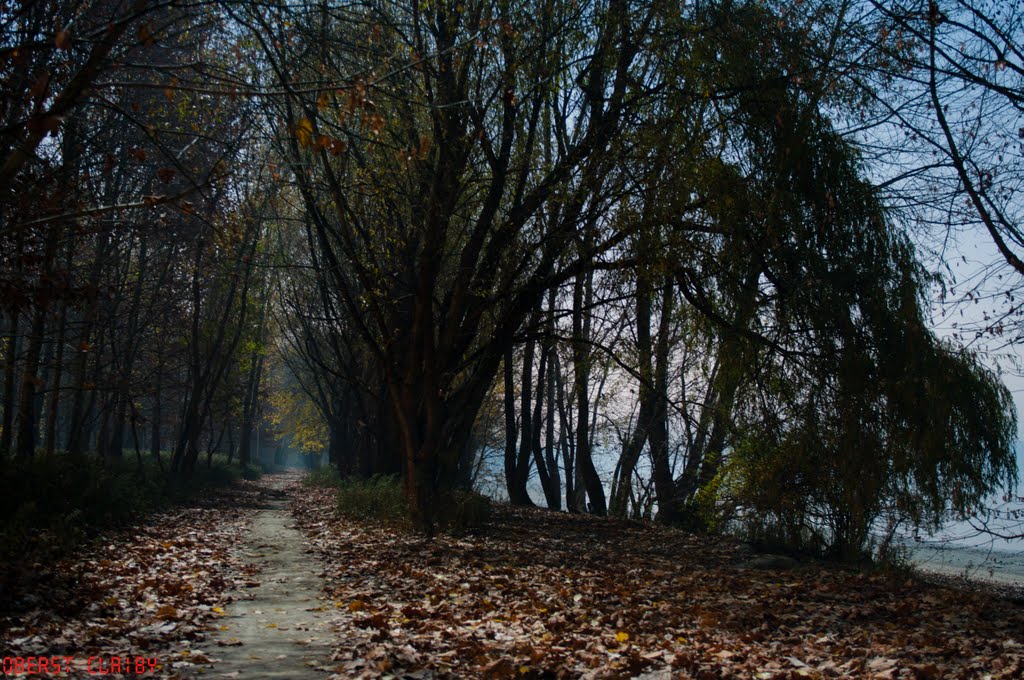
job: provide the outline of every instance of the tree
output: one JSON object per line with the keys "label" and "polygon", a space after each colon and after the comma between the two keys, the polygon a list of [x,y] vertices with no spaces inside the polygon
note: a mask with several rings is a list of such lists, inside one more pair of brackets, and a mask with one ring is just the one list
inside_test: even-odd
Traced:
{"label": "tree", "polygon": [[[399,434],[408,496],[419,525],[429,531],[436,499],[449,484],[478,412],[510,342],[549,288],[600,265],[602,255],[624,240],[624,233],[595,234],[573,256],[565,257],[580,225],[595,222],[618,175],[609,171],[634,98],[644,96],[630,81],[657,12],[617,1],[578,12],[559,3],[444,3],[425,8],[356,8],[342,16],[300,8],[289,18],[302,32],[292,40],[263,41],[263,57],[289,95],[277,110],[291,135],[289,163],[316,231],[316,243],[356,332],[381,370],[390,427]],[[557,154],[548,165],[542,162],[537,123],[545,106],[558,110]],[[282,6],[249,13],[245,20],[257,34],[273,33],[290,10]],[[341,21],[369,25],[369,35],[354,46],[349,32],[332,30]],[[541,227],[540,209],[553,199],[563,206]],[[407,62],[393,66],[394,53],[412,53]],[[295,88],[296,80],[308,79],[312,87]],[[568,50],[581,58],[565,62]],[[589,493],[600,492],[590,479]]]}

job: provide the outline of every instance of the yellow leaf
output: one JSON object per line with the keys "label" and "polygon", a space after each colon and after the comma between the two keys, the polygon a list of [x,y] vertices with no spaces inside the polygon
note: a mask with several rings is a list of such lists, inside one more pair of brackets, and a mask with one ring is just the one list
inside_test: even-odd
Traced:
{"label": "yellow leaf", "polygon": [[224,631],[230,630],[230,626],[226,625],[221,625],[220,627],[219,625],[219,630]]}
{"label": "yellow leaf", "polygon": [[309,147],[312,143],[312,139],[313,127],[311,121],[307,118],[302,118],[295,126],[294,133],[299,144],[304,147]]}
{"label": "yellow leaf", "polygon": [[348,608],[350,612],[357,612],[363,610],[365,607],[365,603],[360,600],[354,600],[353,602],[349,603]]}
{"label": "yellow leaf", "polygon": [[225,611],[224,609],[218,606],[212,607],[212,611],[217,614],[222,615],[226,612]]}
{"label": "yellow leaf", "polygon": [[630,637],[628,633],[621,631],[616,634],[616,640],[620,643],[624,643],[628,641]]}
{"label": "yellow leaf", "polygon": [[528,667],[524,665],[519,667],[519,673],[521,674],[525,674],[529,673],[529,669]]}
{"label": "yellow leaf", "polygon": [[277,628],[278,626],[278,624],[274,623],[270,623],[266,625],[266,628],[271,629]]}

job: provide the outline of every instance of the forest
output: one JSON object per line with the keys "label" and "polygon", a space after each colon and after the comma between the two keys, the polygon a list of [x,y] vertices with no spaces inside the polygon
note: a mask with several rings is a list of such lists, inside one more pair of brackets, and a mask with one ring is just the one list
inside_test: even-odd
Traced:
{"label": "forest", "polygon": [[[1024,166],[1024,9],[1017,3],[844,0],[690,2],[430,0],[423,3],[35,0],[0,5],[0,296],[2,365],[0,459],[10,481],[113,464],[187,482],[215,457],[251,468],[270,449],[300,451],[310,467],[331,466],[344,478],[397,478],[412,526],[432,536],[474,490],[513,504],[670,524],[700,533],[736,533],[803,553],[852,560],[884,554],[897,530],[934,528],[947,519],[969,517],[991,496],[1015,493],[1017,414],[997,357],[1019,345]],[[953,260],[979,244],[991,255],[958,275]],[[14,514],[34,492],[28,486],[5,505]]]}
{"label": "forest", "polygon": [[[31,2],[3,9],[2,260],[4,377],[0,450],[6,458],[50,454],[153,457],[170,471],[190,473],[205,452],[227,452],[247,464],[262,421],[349,475],[400,474],[418,525],[426,531],[452,491],[490,473],[513,504],[544,503],[547,507],[711,528],[742,517],[840,555],[863,549],[876,523],[925,525],[1015,481],[1015,417],[1008,391],[975,350],[930,328],[931,301],[989,295],[976,333],[1014,339],[1020,314],[1012,302],[1020,274],[1021,88],[1020,7],[827,2],[566,5],[553,2],[437,5]],[[993,285],[956,281],[928,249],[957,237],[991,240],[1003,261],[984,273]]]}
{"label": "forest", "polygon": [[[655,536],[733,537],[794,556],[864,563],[896,556],[901,536],[926,534],[955,519],[987,523],[986,502],[1017,495],[1017,409],[1005,379],[1018,376],[1024,273],[1024,5],[1015,0],[415,0],[2,0],[0,17],[0,461],[5,559],[65,531],[74,540],[129,521],[155,498],[205,493],[219,467],[252,478],[291,457],[333,487],[378,489],[409,530],[394,541],[447,540],[492,505],[551,527],[645,526]],[[324,531],[333,496],[312,491],[328,508],[301,506],[305,530]]]}

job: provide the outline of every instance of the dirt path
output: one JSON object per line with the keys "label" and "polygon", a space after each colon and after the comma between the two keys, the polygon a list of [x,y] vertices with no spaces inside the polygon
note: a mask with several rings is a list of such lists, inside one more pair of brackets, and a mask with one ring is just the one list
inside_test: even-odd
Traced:
{"label": "dirt path", "polygon": [[240,557],[255,568],[250,587],[232,592],[235,601],[226,606],[218,627],[209,642],[195,648],[194,654],[208,657],[214,664],[204,670],[203,677],[304,678],[324,678],[331,651],[332,629],[329,612],[320,600],[321,583],[314,560],[307,552],[303,537],[293,525],[283,488],[297,478],[292,475],[277,475],[266,480],[277,496],[254,520],[250,534],[239,549]]}

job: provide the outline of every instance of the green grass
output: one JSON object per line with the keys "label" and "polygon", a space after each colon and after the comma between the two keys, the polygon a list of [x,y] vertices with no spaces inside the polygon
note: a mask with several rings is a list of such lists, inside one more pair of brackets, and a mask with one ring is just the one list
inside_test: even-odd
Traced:
{"label": "green grass", "polygon": [[150,459],[141,466],[133,459],[114,460],[88,456],[70,456],[56,452],[52,455],[39,455],[27,460],[0,460],[0,479],[4,480],[4,489],[0,496],[0,559],[4,560],[32,554],[43,556],[72,548],[106,528],[129,525],[147,514],[197,495],[210,488],[228,485],[243,476],[259,475],[259,470],[243,471],[238,465],[227,463],[226,456],[214,455],[212,467],[206,468],[205,455],[201,458],[193,475],[187,479],[161,471]]}

